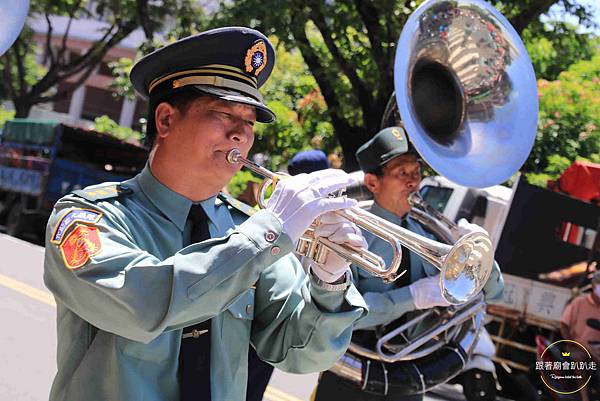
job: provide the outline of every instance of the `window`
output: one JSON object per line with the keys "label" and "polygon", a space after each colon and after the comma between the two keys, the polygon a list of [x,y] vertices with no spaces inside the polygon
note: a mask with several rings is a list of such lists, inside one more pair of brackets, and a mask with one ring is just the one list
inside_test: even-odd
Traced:
{"label": "window", "polygon": [[430,186],[428,185],[421,188],[420,193],[425,202],[443,214],[445,208],[452,193],[453,189],[444,187]]}

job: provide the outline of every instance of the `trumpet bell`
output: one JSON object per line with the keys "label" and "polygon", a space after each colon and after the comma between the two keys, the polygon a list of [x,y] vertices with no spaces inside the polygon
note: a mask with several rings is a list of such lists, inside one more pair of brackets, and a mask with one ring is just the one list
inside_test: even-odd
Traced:
{"label": "trumpet bell", "polygon": [[537,127],[538,101],[535,74],[526,50],[516,31],[504,17],[490,5],[481,0],[455,0],[449,1],[427,0],[413,13],[403,28],[397,47],[394,72],[396,100],[401,118],[413,144],[422,157],[440,174],[462,185],[473,187],[486,187],[504,182],[522,166],[533,146]]}
{"label": "trumpet bell", "polygon": [[474,298],[483,288],[491,274],[493,266],[493,254],[492,245],[489,236],[476,232],[467,234],[459,239],[457,243],[446,256],[443,264],[440,268],[440,288],[443,296],[450,304],[461,304]]}

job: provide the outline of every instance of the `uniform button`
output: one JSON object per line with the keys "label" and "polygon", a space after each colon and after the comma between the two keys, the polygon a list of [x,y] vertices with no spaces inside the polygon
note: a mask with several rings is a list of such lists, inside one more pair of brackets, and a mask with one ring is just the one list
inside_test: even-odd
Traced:
{"label": "uniform button", "polygon": [[280,247],[276,246],[275,246],[271,248],[271,254],[274,255],[278,255],[280,252]]}
{"label": "uniform button", "polygon": [[251,314],[252,312],[252,308],[253,308],[251,304],[248,304],[246,307],[246,312],[247,314]]}
{"label": "uniform button", "polygon": [[270,243],[274,242],[276,240],[277,236],[274,232],[270,231],[269,230],[266,234],[265,232],[265,240]]}

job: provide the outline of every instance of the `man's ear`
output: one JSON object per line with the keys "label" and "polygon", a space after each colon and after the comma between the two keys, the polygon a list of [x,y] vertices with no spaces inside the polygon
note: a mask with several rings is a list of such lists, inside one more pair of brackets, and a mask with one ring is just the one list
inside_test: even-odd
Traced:
{"label": "man's ear", "polygon": [[155,114],[155,124],[156,128],[157,138],[165,138],[168,134],[173,123],[174,117],[177,111],[175,107],[166,102],[161,102],[155,109],[154,116]]}
{"label": "man's ear", "polygon": [[364,184],[373,194],[377,194],[379,190],[380,186],[379,178],[377,175],[370,173],[366,173],[364,177]]}

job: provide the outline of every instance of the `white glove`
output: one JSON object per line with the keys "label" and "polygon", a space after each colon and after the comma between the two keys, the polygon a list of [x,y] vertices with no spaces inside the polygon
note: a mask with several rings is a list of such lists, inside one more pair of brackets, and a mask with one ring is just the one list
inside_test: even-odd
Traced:
{"label": "white glove", "polygon": [[316,218],[326,212],[355,206],[357,202],[353,199],[345,197],[328,197],[329,193],[334,193],[353,182],[349,175],[342,170],[328,169],[306,174],[301,174],[278,181],[275,189],[267,204],[267,209],[281,220],[284,231],[295,243]]}
{"label": "white glove", "polygon": [[417,309],[428,309],[437,306],[450,306],[450,303],[444,298],[442,296],[439,281],[440,279],[439,274],[437,275],[421,279],[409,285],[409,289],[413,298],[414,303]]}
{"label": "white glove", "polygon": [[459,235],[462,236],[473,232],[477,232],[482,233],[486,235],[489,235],[487,231],[482,227],[476,224],[469,223],[465,218],[461,218],[458,222],[457,224],[458,228],[457,230]]}
{"label": "white glove", "polygon": [[[320,219],[320,223],[315,229],[315,236],[326,238],[338,244],[346,244],[356,247],[367,248],[367,243],[362,235],[360,230],[355,224],[340,216],[332,212],[329,212],[322,215]],[[325,264],[312,263],[312,271],[321,280],[328,283],[332,283],[339,279],[348,270],[350,263],[344,258],[338,255],[333,251],[329,251]]]}

